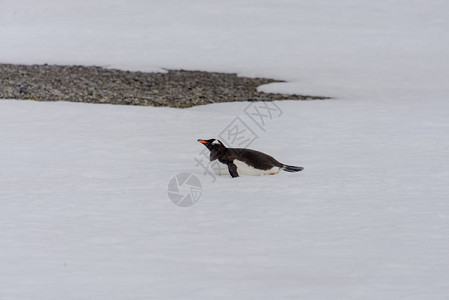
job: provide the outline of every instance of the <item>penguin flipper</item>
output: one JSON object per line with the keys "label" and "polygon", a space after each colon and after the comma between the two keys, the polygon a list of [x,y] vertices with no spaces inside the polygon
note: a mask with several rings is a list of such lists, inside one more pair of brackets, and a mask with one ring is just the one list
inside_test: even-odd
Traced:
{"label": "penguin flipper", "polygon": [[228,162],[227,164],[230,175],[234,178],[237,177],[239,177],[239,175],[237,171],[237,166],[232,162]]}

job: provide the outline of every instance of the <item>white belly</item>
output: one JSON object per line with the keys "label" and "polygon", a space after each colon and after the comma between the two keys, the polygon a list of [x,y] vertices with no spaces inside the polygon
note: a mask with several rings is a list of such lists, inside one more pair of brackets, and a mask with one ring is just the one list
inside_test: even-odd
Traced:
{"label": "white belly", "polygon": [[[234,160],[234,163],[237,167],[237,171],[239,175],[244,175],[255,176],[266,175],[268,174],[273,175],[279,173],[280,169],[279,167],[274,167],[268,170],[263,170],[257,169],[251,166],[250,166],[243,162],[238,160]],[[222,163],[217,160],[216,160],[212,162],[211,161],[211,166],[215,173],[215,174],[220,175],[230,175],[227,165],[226,165]]]}

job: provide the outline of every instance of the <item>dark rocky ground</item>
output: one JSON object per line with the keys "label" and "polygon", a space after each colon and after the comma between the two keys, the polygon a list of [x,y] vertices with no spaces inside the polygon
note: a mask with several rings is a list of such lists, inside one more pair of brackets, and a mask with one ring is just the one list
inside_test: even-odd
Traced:
{"label": "dark rocky ground", "polygon": [[325,97],[257,92],[256,88],[261,85],[279,81],[271,79],[239,77],[235,74],[196,71],[174,70],[169,70],[165,73],[151,73],[123,71],[92,66],[20,65],[0,64],[0,99],[29,99],[43,101],[53,101],[60,100],[78,102],[119,104],[130,105],[165,106],[182,108],[211,103],[241,101],[303,100],[328,99]]}

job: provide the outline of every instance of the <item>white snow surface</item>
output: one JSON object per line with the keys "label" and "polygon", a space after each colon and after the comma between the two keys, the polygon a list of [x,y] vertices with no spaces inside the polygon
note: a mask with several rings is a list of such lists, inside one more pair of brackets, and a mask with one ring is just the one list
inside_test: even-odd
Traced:
{"label": "white snow surface", "polygon": [[[333,96],[334,100],[305,102],[291,101],[276,102],[284,113],[267,124],[264,131],[252,124],[258,137],[250,147],[271,155],[283,163],[306,167],[302,172],[256,177],[219,177],[214,183],[193,160],[204,147],[195,140],[216,138],[236,116],[243,116],[247,103],[224,103],[184,109],[5,100],[0,101],[0,299],[449,299],[449,254],[449,84],[449,5],[447,1],[156,1],[22,1],[2,0],[0,14],[0,63],[34,63],[94,65],[131,70],[156,71],[166,68],[196,69],[284,79],[289,82],[266,85],[262,90]],[[175,206],[167,196],[167,184],[179,172],[193,172],[202,182],[201,200],[189,209]]]}

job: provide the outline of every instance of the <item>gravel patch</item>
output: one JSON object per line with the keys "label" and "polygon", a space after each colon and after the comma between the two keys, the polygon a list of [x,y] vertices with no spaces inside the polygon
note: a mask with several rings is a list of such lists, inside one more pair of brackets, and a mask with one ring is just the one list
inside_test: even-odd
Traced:
{"label": "gravel patch", "polygon": [[25,65],[0,64],[0,99],[29,99],[41,101],[55,101],[59,100],[76,102],[122,104],[127,105],[164,106],[182,108],[212,103],[242,101],[304,100],[329,99],[324,97],[290,94],[266,93],[257,91],[257,87],[264,84],[281,81],[272,79],[240,77],[235,74],[211,72],[178,70],[167,70],[167,73],[150,73],[125,71],[92,66]]}

